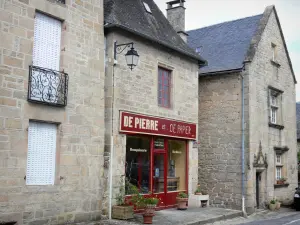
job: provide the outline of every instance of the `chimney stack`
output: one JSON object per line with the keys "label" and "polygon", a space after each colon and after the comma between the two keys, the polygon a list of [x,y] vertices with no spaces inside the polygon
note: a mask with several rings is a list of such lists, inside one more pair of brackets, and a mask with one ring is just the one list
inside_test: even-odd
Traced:
{"label": "chimney stack", "polygon": [[167,18],[175,30],[186,43],[188,34],[185,31],[185,9],[184,4],[185,0],[175,0],[167,2]]}

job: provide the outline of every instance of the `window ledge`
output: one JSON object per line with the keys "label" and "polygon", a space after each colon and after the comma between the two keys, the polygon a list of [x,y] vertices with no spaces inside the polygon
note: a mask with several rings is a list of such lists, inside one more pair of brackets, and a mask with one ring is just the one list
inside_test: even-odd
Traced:
{"label": "window ledge", "polygon": [[271,127],[281,130],[285,129],[284,128],[284,126],[282,125],[276,124],[269,122],[269,127]]}
{"label": "window ledge", "polygon": [[273,65],[279,68],[281,65],[277,62],[273,60],[270,60],[272,64]]}
{"label": "window ledge", "polygon": [[278,188],[287,187],[289,186],[289,183],[284,183],[286,184],[274,184],[274,188]]}
{"label": "window ledge", "polygon": [[286,146],[274,146],[274,151],[275,151],[279,154],[283,154],[285,152],[289,150],[290,149]]}

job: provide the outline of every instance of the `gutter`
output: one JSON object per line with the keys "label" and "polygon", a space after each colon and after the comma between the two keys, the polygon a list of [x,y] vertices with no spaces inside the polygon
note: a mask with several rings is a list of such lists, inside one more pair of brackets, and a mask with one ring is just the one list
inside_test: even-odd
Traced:
{"label": "gutter", "polygon": [[244,68],[244,65],[243,67],[235,69],[227,70],[213,72],[203,73],[199,73],[200,78],[201,77],[204,76],[217,75],[222,74],[242,72]]}
{"label": "gutter", "polygon": [[203,59],[195,52],[195,55],[188,53],[171,45],[169,45],[163,42],[148,36],[148,35],[141,33],[127,27],[121,25],[108,23],[105,23],[104,28],[108,29],[111,28],[119,28],[135,34],[149,40],[164,46],[178,52],[182,54],[198,61],[199,68],[204,66],[207,65],[207,61]]}

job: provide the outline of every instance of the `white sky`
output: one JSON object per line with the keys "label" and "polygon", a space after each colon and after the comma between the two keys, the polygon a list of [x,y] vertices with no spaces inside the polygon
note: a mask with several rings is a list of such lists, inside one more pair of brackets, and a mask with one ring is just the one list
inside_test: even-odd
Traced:
{"label": "white sky", "polygon": [[[190,30],[223,22],[264,13],[265,6],[271,5],[275,5],[280,21],[291,59],[298,84],[296,85],[297,101],[300,101],[300,0],[186,0],[185,6],[186,8],[186,30]],[[169,0],[154,0],[163,12],[166,13],[166,2]]]}

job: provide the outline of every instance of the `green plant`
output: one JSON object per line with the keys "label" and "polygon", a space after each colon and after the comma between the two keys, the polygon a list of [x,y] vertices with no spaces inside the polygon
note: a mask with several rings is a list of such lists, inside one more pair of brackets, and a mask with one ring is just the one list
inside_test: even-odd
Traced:
{"label": "green plant", "polygon": [[144,204],[147,205],[157,205],[159,201],[159,199],[155,197],[152,197],[148,198],[144,198]]}
{"label": "green plant", "polygon": [[281,181],[285,182],[287,179],[283,177],[279,179],[281,180],[279,181]]}
{"label": "green plant", "polygon": [[298,152],[297,153],[298,162],[300,162],[300,151]]}
{"label": "green plant", "polygon": [[276,200],[274,199],[273,198],[270,202],[270,204],[276,204]]}
{"label": "green plant", "polygon": [[197,188],[195,191],[195,195],[197,193],[201,193],[201,189],[199,184],[198,183]]}
{"label": "green plant", "polygon": [[184,192],[180,192],[177,196],[179,198],[188,198],[188,194]]}

